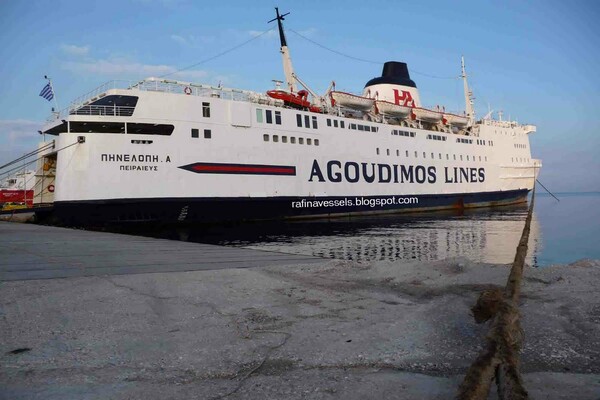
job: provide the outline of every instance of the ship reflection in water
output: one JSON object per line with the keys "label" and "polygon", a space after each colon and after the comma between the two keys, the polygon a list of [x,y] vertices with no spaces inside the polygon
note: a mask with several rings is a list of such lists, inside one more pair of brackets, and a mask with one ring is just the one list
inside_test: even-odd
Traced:
{"label": "ship reflection in water", "polygon": [[[170,239],[244,247],[249,248],[356,261],[394,261],[398,260],[421,261],[439,260],[454,257],[465,257],[476,262],[508,264],[512,262],[522,231],[527,211],[527,204],[498,209],[468,210],[463,213],[443,213],[423,215],[389,215],[373,217],[356,217],[340,219],[269,223],[250,223],[221,226],[191,226],[149,231],[144,231],[143,235]],[[539,224],[534,215],[531,230],[527,263],[537,266],[536,253],[539,235]]]}

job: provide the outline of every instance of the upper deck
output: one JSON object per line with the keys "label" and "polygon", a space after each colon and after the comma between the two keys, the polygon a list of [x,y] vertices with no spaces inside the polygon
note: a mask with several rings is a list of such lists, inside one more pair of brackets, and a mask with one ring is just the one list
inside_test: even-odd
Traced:
{"label": "upper deck", "polygon": [[[69,120],[82,120],[80,116],[92,120],[106,120],[106,117],[133,117],[139,94],[146,92],[172,94],[211,99],[218,99],[251,103],[280,108],[294,108],[285,104],[283,100],[272,98],[266,94],[252,91],[173,80],[155,78],[151,77],[137,82],[118,80],[108,82],[81,96],[73,101],[70,106],[58,112],[52,114],[47,120],[44,132],[55,135],[55,128]],[[536,126],[527,124],[519,124],[513,121],[500,121],[488,118],[476,121],[471,128],[459,130],[440,125],[429,124],[425,121],[415,120],[395,121],[388,118],[383,118],[375,112],[358,112],[354,110],[331,106],[322,108],[321,113],[354,119],[366,119],[372,122],[395,126],[400,125],[434,131],[474,136],[478,136],[480,127],[490,126],[514,130],[521,133],[528,134],[536,131]]]}

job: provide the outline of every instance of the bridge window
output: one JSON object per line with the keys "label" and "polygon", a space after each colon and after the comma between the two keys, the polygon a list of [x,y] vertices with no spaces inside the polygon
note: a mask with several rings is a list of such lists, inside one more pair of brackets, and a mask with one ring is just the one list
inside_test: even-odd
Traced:
{"label": "bridge window", "polygon": [[210,139],[211,137],[211,130],[209,129],[205,129],[204,132],[204,138]]}
{"label": "bridge window", "polygon": [[194,138],[199,138],[199,129],[192,128],[191,131],[191,137]]}
{"label": "bridge window", "polygon": [[301,114],[297,114],[297,125],[298,127],[302,127],[302,116]]}
{"label": "bridge window", "polygon": [[137,134],[160,135],[171,135],[174,130],[174,125],[166,124],[137,123],[127,123],[127,134]]}
{"label": "bridge window", "polygon": [[266,110],[266,123],[271,124],[273,123],[273,118],[272,111],[270,110]]}
{"label": "bridge window", "polygon": [[312,128],[314,129],[318,129],[317,122],[317,118],[316,116],[312,116]]}
{"label": "bridge window", "polygon": [[[72,121],[69,123],[70,127],[70,132],[85,133],[115,133],[120,134],[125,133],[125,123],[111,122],[86,122]],[[64,130],[60,130],[62,131],[67,132],[67,125],[65,122],[64,126]]]}
{"label": "bridge window", "polygon": [[263,110],[257,108],[256,111],[256,118],[258,123],[262,123],[263,121]]}

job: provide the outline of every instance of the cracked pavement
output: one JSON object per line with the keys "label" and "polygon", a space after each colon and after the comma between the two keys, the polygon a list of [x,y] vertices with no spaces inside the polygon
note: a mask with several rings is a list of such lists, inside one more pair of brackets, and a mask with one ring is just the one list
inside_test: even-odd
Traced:
{"label": "cracked pavement", "polygon": [[[438,262],[412,263],[327,261],[319,264],[109,276],[76,277],[60,279],[0,282],[0,399],[278,399],[452,399],[465,371],[481,349],[488,325],[476,325],[469,312],[481,290],[505,284],[508,270],[507,266],[474,264],[462,258]],[[567,399],[599,399],[600,387],[600,300],[596,294],[600,275],[599,261],[582,261],[571,265],[526,270],[521,306],[525,341],[521,359],[525,384],[532,398]]]}

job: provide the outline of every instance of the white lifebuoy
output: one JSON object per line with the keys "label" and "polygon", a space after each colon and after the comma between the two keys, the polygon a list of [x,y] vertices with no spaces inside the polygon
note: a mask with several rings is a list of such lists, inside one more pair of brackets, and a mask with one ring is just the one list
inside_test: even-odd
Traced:
{"label": "white lifebuoy", "polygon": [[185,87],[184,89],[184,93],[187,95],[191,95],[192,91],[193,90],[189,87]]}
{"label": "white lifebuoy", "polygon": [[50,186],[49,184],[47,188],[48,192],[53,193],[55,189],[55,186],[51,184]]}

